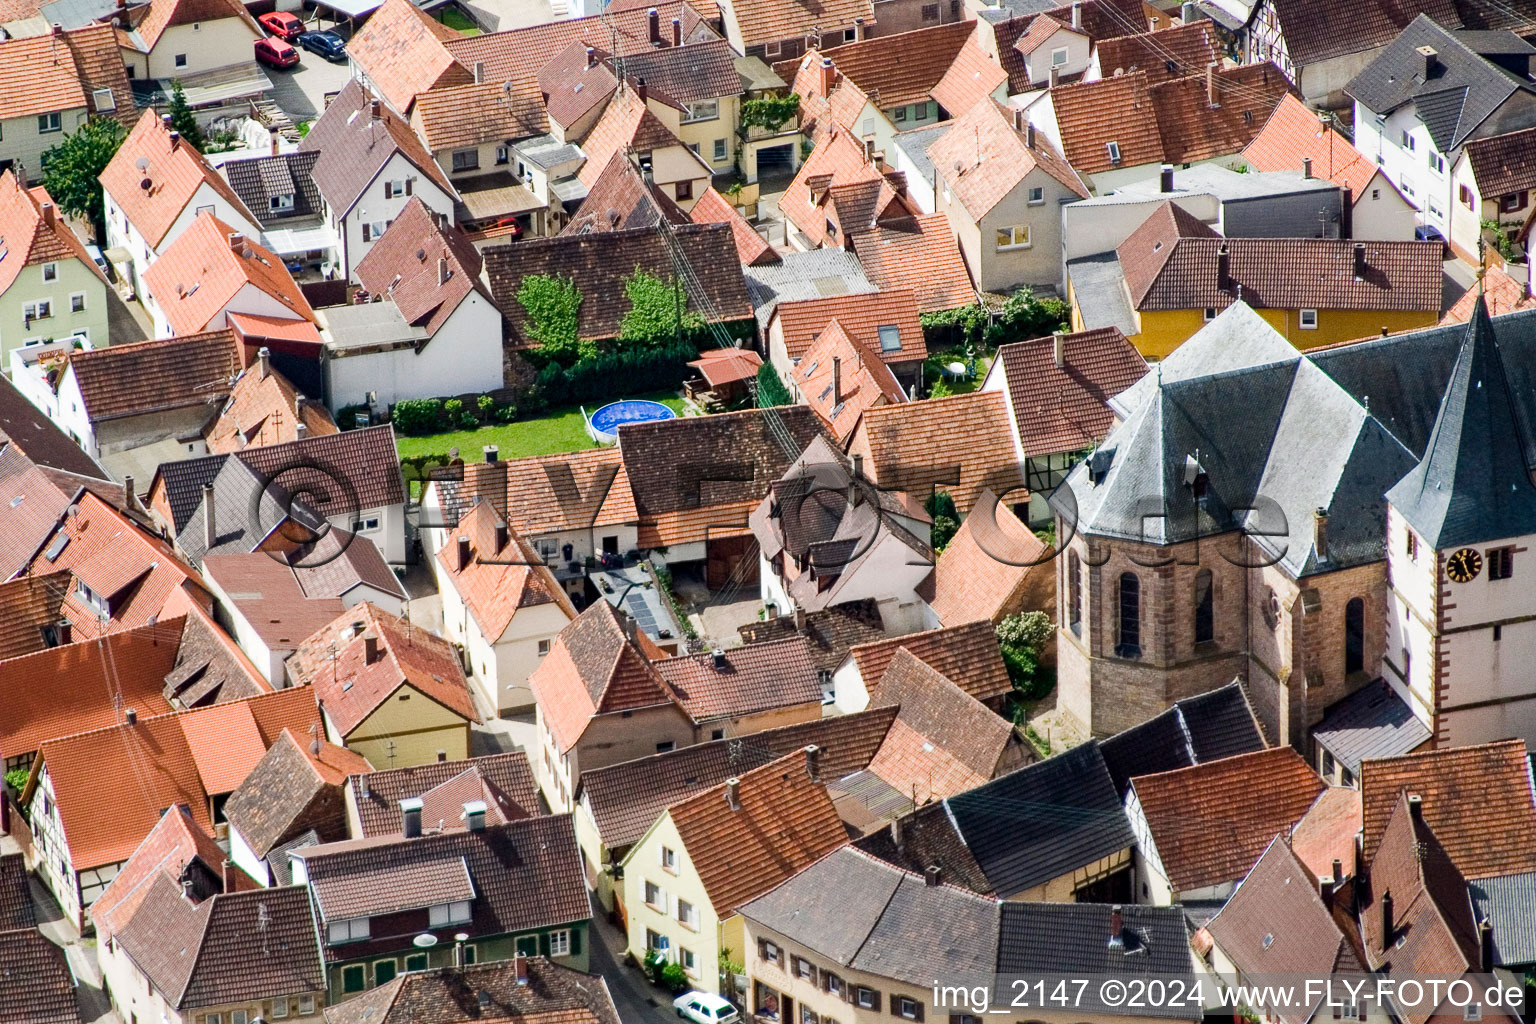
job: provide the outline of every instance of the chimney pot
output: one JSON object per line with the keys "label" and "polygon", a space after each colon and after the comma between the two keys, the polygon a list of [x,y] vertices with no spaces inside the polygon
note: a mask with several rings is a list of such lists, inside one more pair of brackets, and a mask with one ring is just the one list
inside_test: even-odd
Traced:
{"label": "chimney pot", "polygon": [[462,571],[468,567],[471,557],[470,542],[468,537],[460,536],[457,540],[458,569]]}
{"label": "chimney pot", "polygon": [[1163,164],[1160,169],[1160,192],[1165,193],[1172,193],[1174,190],[1174,167],[1170,164]]}
{"label": "chimney pot", "polygon": [[1309,180],[1312,178],[1312,159],[1309,155],[1302,159],[1302,170],[1303,178]]}
{"label": "chimney pot", "polygon": [[1478,924],[1478,930],[1480,945],[1480,972],[1486,974],[1492,972],[1496,966],[1492,924],[1490,918],[1484,917]]}
{"label": "chimney pot", "polygon": [[42,219],[47,226],[52,227],[55,222],[55,212],[53,204],[45,201],[41,206]]}
{"label": "chimney pot", "polygon": [[1423,819],[1422,806],[1422,798],[1419,794],[1411,793],[1407,797],[1408,807],[1412,820],[1417,823],[1422,823]]}
{"label": "chimney pot", "polygon": [[213,482],[203,484],[204,534],[205,548],[211,550],[216,546],[217,536],[216,513]]}
{"label": "chimney pot", "polygon": [[842,403],[841,392],[841,377],[840,356],[834,356],[832,362],[832,378],[833,393],[832,395],[834,408]]}
{"label": "chimney pot", "polygon": [[1381,921],[1381,948],[1383,952],[1392,946],[1394,939],[1394,932],[1393,899],[1389,888],[1383,892],[1380,903]]}
{"label": "chimney pot", "polygon": [[265,346],[259,348],[257,353],[258,379],[266,379],[270,371],[270,349]]}
{"label": "chimney pot", "polygon": [[1048,85],[1050,89],[1055,90],[1059,85],[1059,77],[1060,75],[1059,68],[1052,66],[1049,71]]}
{"label": "chimney pot", "polygon": [[903,819],[899,816],[891,820],[889,828],[891,840],[894,847],[899,852],[904,850],[904,839],[905,841]]}
{"label": "chimney pot", "polygon": [[402,814],[402,833],[405,838],[414,838],[422,835],[422,817],[423,801],[418,796],[401,800],[399,804]]}
{"label": "chimney pot", "polygon": [[168,131],[169,131],[173,120],[169,114],[163,114],[161,117],[162,127]]}
{"label": "chimney pot", "polygon": [[124,501],[125,507],[131,510],[137,510],[137,497],[134,482],[134,476],[125,474],[123,483],[124,493]]}
{"label": "chimney pot", "polygon": [[733,777],[726,780],[725,787],[725,795],[728,806],[732,811],[737,811],[741,809],[741,805],[739,795],[740,779]]}
{"label": "chimney pot", "polygon": [[1365,276],[1367,267],[1365,249],[1364,244],[1356,242],[1353,248],[1354,256],[1354,276],[1356,280],[1363,280]]}
{"label": "chimney pot", "polygon": [[509,528],[505,521],[496,522],[495,529],[495,542],[497,554],[505,549],[509,541]]}
{"label": "chimney pot", "polygon": [[856,17],[854,22],[855,40],[858,41],[865,39],[865,23],[863,17]]}
{"label": "chimney pot", "polygon": [[588,46],[586,49],[586,66],[590,69],[596,65],[596,52],[594,47]]}
{"label": "chimney pot", "polygon": [[649,40],[654,45],[658,45],[662,42],[660,30],[659,10],[654,7],[650,7],[647,12],[648,25],[649,29]]}
{"label": "chimney pot", "polygon": [[1117,904],[1111,906],[1110,923],[1110,931],[1108,939],[1108,947],[1113,950],[1124,949],[1123,918],[1122,905]]}
{"label": "chimney pot", "polygon": [[463,814],[467,830],[473,832],[484,831],[486,823],[487,805],[482,799],[463,803]]}
{"label": "chimney pot", "polygon": [[672,45],[679,48],[682,44],[682,31],[680,18],[674,17],[672,20]]}
{"label": "chimney pot", "polygon": [[803,633],[806,627],[806,613],[803,607],[795,606],[793,614],[793,619],[796,631]]}
{"label": "chimney pot", "polygon": [[364,665],[372,665],[378,660],[379,650],[379,636],[371,629],[363,633],[364,651]]}
{"label": "chimney pot", "polygon": [[231,232],[228,236],[228,242],[231,250],[237,252],[241,252],[244,246],[244,237],[242,233],[236,232]]}
{"label": "chimney pot", "polygon": [[1326,561],[1328,557],[1327,550],[1327,525],[1329,516],[1327,508],[1316,508],[1313,513],[1314,529],[1314,548],[1318,561]]}
{"label": "chimney pot", "polygon": [[1331,910],[1333,906],[1336,882],[1335,876],[1322,876],[1319,880],[1319,890],[1321,899],[1325,906]]}
{"label": "chimney pot", "polygon": [[813,743],[804,747],[807,776],[814,782],[819,782],[819,747]]}
{"label": "chimney pot", "polygon": [[713,649],[711,653],[712,665],[715,670],[724,670],[728,665],[724,649],[718,647]]}
{"label": "chimney pot", "polygon": [[485,463],[496,463],[499,458],[499,446],[495,444],[483,446],[483,454]]}
{"label": "chimney pot", "polygon": [[1338,857],[1332,860],[1332,875],[1336,883],[1339,883],[1343,879],[1342,868],[1342,862]]}
{"label": "chimney pot", "polygon": [[1059,370],[1065,367],[1065,333],[1061,331],[1057,331],[1053,333],[1053,348],[1054,364]]}
{"label": "chimney pot", "polygon": [[236,866],[233,860],[227,857],[223,861],[221,875],[222,892],[227,894],[233,891],[237,878],[235,874]]}
{"label": "chimney pot", "polygon": [[938,864],[928,866],[925,870],[925,882],[928,887],[938,887],[943,882],[943,868]]}
{"label": "chimney pot", "polygon": [[73,639],[72,635],[73,625],[68,619],[63,619],[57,624],[57,628],[60,644],[65,645],[72,643]]}
{"label": "chimney pot", "polygon": [[137,720],[137,710],[131,707],[124,710],[124,720],[127,725],[132,726],[136,724]]}
{"label": "chimney pot", "polygon": [[1073,0],[1071,11],[1071,26],[1074,31],[1082,32],[1082,7],[1081,0]]}
{"label": "chimney pot", "polygon": [[375,99],[370,101],[369,107],[371,118],[376,119],[381,117],[382,108],[379,100]]}
{"label": "chimney pot", "polygon": [[836,73],[833,59],[823,56],[819,68],[819,83],[820,93],[824,98],[828,96],[834,87]]}
{"label": "chimney pot", "polygon": [[515,957],[515,966],[516,984],[524,987],[528,985],[529,977],[527,956],[518,953]]}
{"label": "chimney pot", "polygon": [[172,130],[170,133],[170,147],[173,152],[178,149],[180,140],[180,135],[179,131]]}

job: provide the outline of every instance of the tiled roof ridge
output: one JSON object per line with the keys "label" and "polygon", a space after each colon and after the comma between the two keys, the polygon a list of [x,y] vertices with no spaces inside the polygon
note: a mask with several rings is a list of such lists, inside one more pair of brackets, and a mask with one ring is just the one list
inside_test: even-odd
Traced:
{"label": "tiled roof ridge", "polygon": [[[55,746],[59,744],[94,736],[127,727],[127,723],[120,722],[114,724],[56,737],[44,742],[43,747]],[[159,714],[138,718],[134,728],[152,723],[158,723],[168,719],[208,710],[222,705],[215,704],[205,706],[177,709]],[[291,692],[285,689],[259,694],[228,703],[249,704],[254,701],[268,699]],[[86,642],[100,643],[114,634],[106,634]],[[161,628],[165,623],[151,623],[137,628]]]}

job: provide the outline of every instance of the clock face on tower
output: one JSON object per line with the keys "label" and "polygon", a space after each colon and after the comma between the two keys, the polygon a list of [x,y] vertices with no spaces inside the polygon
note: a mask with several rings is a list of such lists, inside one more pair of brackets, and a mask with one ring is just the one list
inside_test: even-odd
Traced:
{"label": "clock face on tower", "polygon": [[1451,581],[1458,583],[1467,583],[1476,577],[1482,568],[1482,556],[1472,548],[1464,548],[1456,551],[1450,555],[1446,563],[1446,574]]}

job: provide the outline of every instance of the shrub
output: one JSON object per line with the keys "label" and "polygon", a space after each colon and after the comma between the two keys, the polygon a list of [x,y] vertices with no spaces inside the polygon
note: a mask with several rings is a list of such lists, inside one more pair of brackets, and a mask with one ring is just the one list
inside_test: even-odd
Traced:
{"label": "shrub", "polygon": [[515,404],[508,403],[495,408],[494,417],[498,423],[507,424],[515,421],[518,413],[518,408]]}
{"label": "shrub", "polygon": [[948,397],[954,394],[953,387],[945,380],[942,377],[935,380],[928,390],[928,398],[933,399]]}
{"label": "shrub", "polygon": [[765,408],[792,404],[792,398],[780,379],[777,371],[771,363],[764,362],[757,373],[757,405],[761,408]]}
{"label": "shrub", "polygon": [[357,417],[359,413],[370,413],[369,407],[364,404],[355,404],[342,407],[336,414],[336,421],[339,428],[344,431],[358,428]]}
{"label": "shrub", "polygon": [[480,415],[483,419],[493,417],[496,406],[495,398],[488,394],[481,394],[476,401],[476,405]]}
{"label": "shrub", "polygon": [[409,436],[429,434],[438,430],[441,422],[442,406],[437,399],[407,399],[396,403],[392,413],[393,421],[398,430]]}
{"label": "shrub", "polygon": [[4,772],[4,783],[15,792],[19,794],[25,788],[30,773],[28,768],[15,768]]}
{"label": "shrub", "polygon": [[1016,698],[1025,701],[1035,701],[1046,695],[1054,685],[1054,674],[1040,668],[1039,655],[1054,633],[1054,627],[1049,616],[1042,611],[1031,611],[1010,616],[997,625],[996,632],[1004,662],[1015,690]]}
{"label": "shrub", "polygon": [[473,413],[467,412],[463,412],[459,419],[459,425],[462,430],[473,430],[479,427],[479,422]]}
{"label": "shrub", "polygon": [[930,544],[936,553],[942,552],[959,528],[959,516],[953,499],[947,491],[940,490],[933,493],[924,503],[924,507],[933,520],[930,536]]}
{"label": "shrub", "polygon": [[1041,611],[1030,611],[1009,616],[997,625],[996,630],[999,642],[1002,646],[1032,651],[1037,654],[1044,648],[1054,634],[1054,627],[1048,614]]}
{"label": "shrub", "polygon": [[671,962],[666,964],[661,973],[662,982],[674,995],[689,989],[690,985],[683,967],[679,963]]}
{"label": "shrub", "polygon": [[449,421],[453,422],[459,419],[464,407],[462,400],[455,398],[450,398],[443,402],[443,412]]}

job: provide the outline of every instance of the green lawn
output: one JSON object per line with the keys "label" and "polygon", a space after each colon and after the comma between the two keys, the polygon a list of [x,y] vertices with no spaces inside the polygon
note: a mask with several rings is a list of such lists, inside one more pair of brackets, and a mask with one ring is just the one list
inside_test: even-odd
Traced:
{"label": "green lawn", "polygon": [[457,10],[450,7],[442,12],[441,22],[467,36],[476,36],[482,34],[482,30],[474,25],[470,20]]}
{"label": "green lawn", "polygon": [[[572,451],[594,447],[585,430],[579,405],[551,410],[537,417],[521,419],[509,424],[483,426],[475,430],[443,433],[422,437],[397,436],[399,455],[404,458],[426,455],[446,456],[450,448],[458,447],[461,457],[470,462],[481,461],[483,446],[497,444],[499,457],[505,459]],[[681,415],[684,403],[673,391],[658,391],[629,397],[661,402]],[[586,406],[590,415],[600,404]]]}

